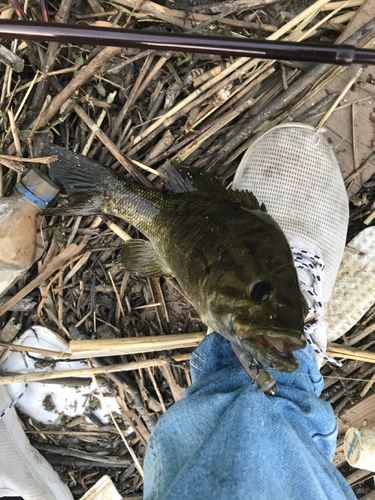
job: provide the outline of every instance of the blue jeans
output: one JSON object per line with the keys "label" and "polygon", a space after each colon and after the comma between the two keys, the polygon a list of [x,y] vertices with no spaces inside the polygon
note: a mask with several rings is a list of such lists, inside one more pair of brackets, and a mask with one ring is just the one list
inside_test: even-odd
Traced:
{"label": "blue jeans", "polygon": [[260,394],[239,363],[228,341],[216,333],[205,338],[193,355],[191,361],[192,384],[185,392],[184,398],[172,406],[160,420],[150,438],[144,465],[144,499],[151,500],[329,500],[356,499],[355,495],[345,480],[332,464],[336,444],[337,426],[332,407],[326,402],[319,399],[323,383],[312,349],[308,347],[296,353],[300,362],[298,370],[292,374],[271,372],[277,382],[276,396]]}

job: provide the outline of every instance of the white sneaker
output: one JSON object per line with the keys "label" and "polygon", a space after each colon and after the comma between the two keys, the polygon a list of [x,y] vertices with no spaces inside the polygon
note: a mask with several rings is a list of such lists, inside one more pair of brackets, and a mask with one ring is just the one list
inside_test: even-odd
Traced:
{"label": "white sneaker", "polygon": [[[58,475],[51,466],[34,447],[32,447],[22,427],[15,410],[13,406],[0,420],[0,498],[7,496],[12,497],[21,497],[25,500],[74,500],[67,486],[63,484]],[[0,386],[0,412],[4,410],[12,401],[5,386]]]}
{"label": "white sneaker", "polygon": [[325,137],[309,125],[290,123],[275,127],[256,140],[245,153],[235,175],[232,189],[252,191],[260,203],[264,203],[268,212],[278,223],[285,233],[293,252],[301,289],[309,305],[308,317],[314,317],[315,321],[305,326],[306,339],[313,347],[320,366],[324,358],[332,361],[325,353],[327,345],[327,337],[324,310],[332,291],[344,250],[349,216],[349,205],[345,187],[337,161]]}

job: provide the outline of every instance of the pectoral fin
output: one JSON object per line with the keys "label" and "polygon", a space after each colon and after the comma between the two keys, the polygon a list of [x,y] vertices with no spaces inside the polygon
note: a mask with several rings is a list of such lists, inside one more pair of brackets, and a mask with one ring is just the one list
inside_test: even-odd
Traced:
{"label": "pectoral fin", "polygon": [[168,266],[158,257],[154,249],[149,241],[139,239],[137,240],[126,241],[122,249],[121,256],[123,262],[127,270],[131,273],[137,274],[144,277],[158,277],[162,276],[167,277],[173,277],[172,273]]}

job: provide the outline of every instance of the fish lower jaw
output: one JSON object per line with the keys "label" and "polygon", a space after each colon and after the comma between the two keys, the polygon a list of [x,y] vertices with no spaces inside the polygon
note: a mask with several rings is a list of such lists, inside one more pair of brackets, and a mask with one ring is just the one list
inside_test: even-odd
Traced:
{"label": "fish lower jaw", "polygon": [[252,335],[241,341],[247,343],[254,357],[266,365],[279,371],[286,372],[292,372],[298,368],[298,361],[293,351],[300,349],[302,346],[280,339],[263,335]]}

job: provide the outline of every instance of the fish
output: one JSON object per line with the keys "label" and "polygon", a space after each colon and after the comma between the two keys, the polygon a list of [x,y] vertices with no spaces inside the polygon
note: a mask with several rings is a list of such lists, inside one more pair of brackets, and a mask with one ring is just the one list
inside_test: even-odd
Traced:
{"label": "fish", "polygon": [[128,179],[122,179],[114,171],[59,146],[52,145],[46,154],[58,154],[58,160],[50,164],[49,176],[68,194],[69,206],[54,209],[54,214],[83,215],[103,214],[121,218],[137,228],[145,238],[126,241],[122,250],[122,258],[127,271],[146,277],[175,277],[202,320],[209,328],[228,339],[245,370],[254,378],[254,369],[266,367],[285,372],[292,372],[298,368],[298,360],[293,351],[306,347],[304,320],[307,312],[306,303],[301,292],[291,250],[283,231],[251,192],[228,189],[214,176],[184,167],[169,166],[161,168],[160,174],[164,181],[165,190],[155,190]]}

